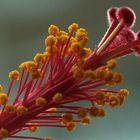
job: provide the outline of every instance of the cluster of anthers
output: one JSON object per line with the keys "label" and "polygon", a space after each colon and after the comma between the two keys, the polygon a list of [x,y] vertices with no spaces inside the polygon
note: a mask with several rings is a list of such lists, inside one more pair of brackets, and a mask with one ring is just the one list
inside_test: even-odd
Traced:
{"label": "cluster of anthers", "polygon": [[[100,88],[103,86],[114,86],[121,83],[123,79],[122,75],[114,70],[117,64],[116,59],[132,53],[139,55],[140,53],[140,33],[135,34],[131,29],[135,21],[135,16],[133,11],[125,7],[121,8],[110,8],[107,14],[109,23],[109,27],[101,42],[95,47],[94,51],[86,47],[88,40],[88,32],[83,28],[79,28],[75,22],[68,27],[68,33],[59,29],[56,25],[51,25],[48,29],[48,35],[45,40],[45,52],[36,54],[33,61],[22,62],[19,67],[20,68],[20,72],[16,70],[10,72],[9,77],[11,81],[7,92],[3,94],[3,87],[0,85],[0,104],[1,108],[0,117],[0,139],[7,138],[22,139],[51,140],[51,137],[42,138],[29,136],[22,136],[16,135],[18,132],[27,130],[32,133],[36,131],[38,127],[51,127],[66,128],[69,132],[75,129],[77,123],[81,123],[83,125],[87,125],[91,123],[91,117],[103,117],[107,114],[104,110],[104,106],[110,106],[113,108],[122,105],[124,100],[128,94],[128,90],[124,89],[117,90],[119,91]],[[19,82],[15,99],[11,104],[9,102],[11,94],[11,90],[16,80],[20,81]],[[86,101],[90,103],[89,106],[71,104],[72,102]]]}

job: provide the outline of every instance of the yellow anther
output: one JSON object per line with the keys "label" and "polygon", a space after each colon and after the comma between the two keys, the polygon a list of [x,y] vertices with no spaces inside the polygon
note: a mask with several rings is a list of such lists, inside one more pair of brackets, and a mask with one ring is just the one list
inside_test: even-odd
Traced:
{"label": "yellow anther", "polygon": [[56,54],[58,51],[58,49],[56,45],[52,45],[54,46],[47,46],[45,50],[47,52],[50,54],[53,53],[51,54]]}
{"label": "yellow anther", "polygon": [[117,66],[117,62],[116,59],[112,59],[107,62],[107,67],[112,70],[113,69]]}
{"label": "yellow anther", "polygon": [[75,38],[75,37],[72,36],[70,39],[70,43],[73,44],[71,43],[77,42]]}
{"label": "yellow anther", "polygon": [[45,52],[43,53],[44,57],[44,60],[45,62],[49,60],[50,54],[49,52]]}
{"label": "yellow anther", "polygon": [[122,89],[119,91],[119,95],[121,95],[125,97],[129,95],[129,91],[126,89]]}
{"label": "yellow anther", "polygon": [[68,33],[64,31],[60,30],[62,31],[59,31],[57,35],[60,37],[62,35],[67,35]]}
{"label": "yellow anther", "polygon": [[84,48],[84,51],[86,52],[86,56],[87,58],[90,54],[91,56],[92,50],[89,48]]}
{"label": "yellow anther", "polygon": [[34,56],[34,59],[35,63],[40,64],[38,63],[43,63],[44,61],[44,54],[38,53]]}
{"label": "yellow anther", "polygon": [[53,96],[52,100],[56,103],[58,103],[63,99],[63,95],[61,93],[57,93]]}
{"label": "yellow anther", "polygon": [[89,114],[94,117],[97,117],[99,113],[99,109],[96,107],[91,107],[89,110]]}
{"label": "yellow anther", "polygon": [[27,124],[32,125],[28,127],[28,131],[31,133],[33,133],[37,131],[37,126],[31,126],[33,125],[37,125],[37,123],[29,123]]}
{"label": "yellow anther", "polygon": [[5,109],[6,111],[6,112],[10,113],[15,111],[15,107],[12,105],[6,105]]}
{"label": "yellow anther", "polygon": [[124,97],[125,96],[121,95],[116,96],[118,97],[120,101],[120,105],[122,105],[124,101]]}
{"label": "yellow anther", "polygon": [[49,28],[48,29],[48,33],[52,35],[57,35],[59,31],[59,28],[55,25],[51,24]]}
{"label": "yellow anther", "polygon": [[80,43],[84,48],[86,46],[89,40],[88,37],[83,38],[80,42]]}
{"label": "yellow anther", "polygon": [[80,31],[76,32],[76,39],[78,42],[83,40],[83,39],[87,38],[87,34],[84,32],[78,32]]}
{"label": "yellow anther", "polygon": [[105,104],[105,100],[96,100],[97,105],[104,106]]}
{"label": "yellow anther", "polygon": [[85,63],[85,60],[83,59],[78,59],[76,63],[77,66],[79,67],[83,67]]}
{"label": "yellow anther", "polygon": [[52,36],[54,35],[50,35],[45,39],[45,43],[46,47],[48,46],[52,46],[56,44],[57,40],[56,37]]}
{"label": "yellow anther", "polygon": [[87,58],[91,53],[91,49],[89,48],[83,48],[78,54],[79,57],[83,58]]}
{"label": "yellow anther", "polygon": [[36,70],[36,65],[34,61],[27,61],[26,63],[26,67],[28,71]]}
{"label": "yellow anther", "polygon": [[76,68],[73,72],[73,76],[75,79],[79,79],[79,80],[84,78],[84,70],[81,68]]}
{"label": "yellow anther", "polygon": [[66,114],[62,114],[62,122],[65,124],[69,122],[72,122],[73,121],[73,117],[71,113],[64,113]]}
{"label": "yellow anther", "polygon": [[106,69],[105,71],[104,69],[104,74],[103,79],[107,82],[113,81],[112,80],[113,76],[113,72],[110,70]]}
{"label": "yellow anther", "polygon": [[24,62],[20,64],[19,67],[20,69],[24,71],[25,70],[27,69],[26,64],[26,62]]}
{"label": "yellow anther", "polygon": [[4,93],[0,93],[0,105],[6,105],[6,104],[8,101],[8,96]]}
{"label": "yellow anther", "polygon": [[22,105],[18,106],[16,109],[17,115],[21,116],[25,114],[27,112],[27,108],[26,108]]}
{"label": "yellow anther", "polygon": [[116,96],[111,96],[109,100],[109,104],[111,107],[115,107],[119,105],[120,105],[120,99]]}
{"label": "yellow anther", "polygon": [[106,112],[102,109],[99,109],[98,113],[98,117],[102,117],[106,116]]}
{"label": "yellow anther", "polygon": [[108,101],[109,99],[113,94],[112,93],[112,92],[106,92],[105,96]]}
{"label": "yellow anther", "polygon": [[43,139],[45,140],[52,140],[52,137],[47,137],[45,138]]}
{"label": "yellow anther", "polygon": [[95,96],[97,100],[104,100],[105,98],[105,92],[99,91],[97,91]]}
{"label": "yellow anther", "polygon": [[109,86],[115,86],[117,83],[116,84],[114,80],[113,82],[113,78],[110,82],[109,80],[106,85]]}
{"label": "yellow anther", "polygon": [[73,23],[68,27],[68,31],[71,32],[75,32],[78,28],[78,24],[74,23]]}
{"label": "yellow anther", "polygon": [[80,32],[85,33],[87,36],[88,32],[85,30],[87,29],[81,28],[79,28],[76,33],[76,34]]}
{"label": "yellow anther", "polygon": [[106,93],[102,91],[97,91],[95,94],[96,99],[96,103],[99,105],[103,105],[101,106],[105,105],[105,103]]}
{"label": "yellow anther", "polygon": [[9,78],[12,80],[19,80],[19,75],[20,75],[18,71],[16,70],[14,70],[9,73]]}
{"label": "yellow anther", "polygon": [[66,127],[69,132],[71,132],[76,128],[76,124],[74,122],[70,122],[66,124]]}
{"label": "yellow anther", "polygon": [[103,68],[99,68],[97,69],[96,69],[95,73],[97,78],[102,79],[103,79],[104,75],[104,74],[106,71],[107,70]]}
{"label": "yellow anther", "polygon": [[115,72],[113,75],[113,81],[117,84],[121,83],[123,81],[123,77],[122,74]]}
{"label": "yellow anther", "polygon": [[84,118],[87,116],[87,110],[84,108],[80,108],[80,110],[79,108],[77,112],[78,118],[81,118],[79,119]]}
{"label": "yellow anther", "polygon": [[53,108],[55,107],[51,108],[50,108],[45,111],[50,111],[52,113],[47,113],[48,116],[49,114],[49,116],[53,114],[55,114],[55,113],[57,110],[57,108]]}
{"label": "yellow anther", "polygon": [[7,138],[8,136],[8,131],[6,129],[2,128],[0,130],[0,139]]}
{"label": "yellow anther", "polygon": [[90,117],[84,117],[86,118],[82,118],[80,121],[82,125],[88,125],[92,122],[91,121]]}
{"label": "yellow anther", "polygon": [[80,53],[81,52],[83,48],[81,44],[78,42],[73,42],[71,45],[71,50],[72,50],[76,53]]}
{"label": "yellow anther", "polygon": [[4,86],[0,85],[0,93],[3,91],[3,87]]}
{"label": "yellow anther", "polygon": [[95,80],[96,79],[95,72],[93,70],[89,69],[90,70],[86,70],[85,73],[85,78],[87,78],[91,80]]}
{"label": "yellow anther", "polygon": [[46,99],[42,97],[38,97],[35,101],[35,105],[40,106],[45,106],[47,103]]}
{"label": "yellow anther", "polygon": [[37,79],[41,77],[41,71],[39,70],[33,70],[35,71],[31,71],[32,80],[33,79]]}
{"label": "yellow anther", "polygon": [[68,36],[66,35],[61,35],[59,39],[60,43],[64,45],[64,43],[65,45],[68,39]]}

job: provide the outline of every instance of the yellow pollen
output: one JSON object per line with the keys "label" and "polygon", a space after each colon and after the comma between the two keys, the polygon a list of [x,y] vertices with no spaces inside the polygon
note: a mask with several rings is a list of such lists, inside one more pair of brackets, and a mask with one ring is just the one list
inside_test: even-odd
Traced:
{"label": "yellow pollen", "polygon": [[89,48],[83,48],[79,53],[78,51],[78,56],[81,58],[87,58],[91,53],[91,49]]}
{"label": "yellow pollen", "polygon": [[95,96],[97,100],[104,100],[105,98],[105,93],[101,91],[97,91]]}
{"label": "yellow pollen", "polygon": [[50,108],[45,111],[47,111],[54,112],[52,113],[47,113],[48,116],[49,114],[49,116],[53,114],[55,114],[55,113],[57,110],[57,108],[53,108],[55,107],[51,108]]}
{"label": "yellow pollen", "polygon": [[51,46],[55,45],[57,41],[56,37],[52,36],[54,35],[49,35],[45,40],[45,46],[48,47],[46,46]]}
{"label": "yellow pollen", "polygon": [[122,74],[115,72],[113,75],[113,81],[117,84],[121,83],[123,81],[123,77]]}
{"label": "yellow pollen", "polygon": [[15,107],[12,105],[6,105],[5,109],[6,111],[6,112],[10,113],[15,111]]}
{"label": "yellow pollen", "polygon": [[48,33],[51,35],[57,35],[59,31],[59,28],[55,25],[51,24],[49,28],[48,29]]}
{"label": "yellow pollen", "polygon": [[53,96],[52,100],[56,103],[58,103],[63,99],[63,95],[61,93],[57,93]]}
{"label": "yellow pollen", "polygon": [[102,109],[99,109],[98,114],[99,117],[103,117],[106,116],[106,112]]}
{"label": "yellow pollen", "polygon": [[111,96],[109,100],[109,104],[111,107],[115,107],[119,105],[120,105],[120,99],[119,98],[115,96]]}
{"label": "yellow pollen", "polygon": [[91,107],[89,110],[89,114],[94,117],[97,117],[99,113],[99,109],[96,107]]}
{"label": "yellow pollen", "polygon": [[112,95],[112,92],[106,92],[105,96],[108,101],[109,99]]}
{"label": "yellow pollen", "polygon": [[50,54],[49,52],[45,52],[43,53],[44,57],[44,60],[45,62],[49,60]]}
{"label": "yellow pollen", "polygon": [[64,31],[62,31],[62,30],[58,32],[58,36],[60,37],[62,35],[67,35],[68,33]]}
{"label": "yellow pollen", "polygon": [[68,27],[68,31],[71,32],[75,32],[78,28],[78,24],[74,23],[73,23]]}
{"label": "yellow pollen", "polygon": [[84,70],[81,68],[76,68],[73,72],[73,76],[74,78],[79,80],[84,78]]}
{"label": "yellow pollen", "polygon": [[78,59],[76,63],[77,66],[79,67],[83,67],[85,63],[85,60],[83,59]]}
{"label": "yellow pollen", "polygon": [[66,124],[66,127],[69,132],[71,132],[76,128],[76,124],[74,122],[70,122]]}
{"label": "yellow pollen", "polygon": [[45,140],[52,140],[52,137],[47,137],[45,138],[43,139]]}
{"label": "yellow pollen", "polygon": [[72,122],[73,121],[73,117],[71,113],[64,113],[66,114],[62,114],[62,122],[65,123]]}
{"label": "yellow pollen", "polygon": [[76,39],[78,42],[86,38],[87,36],[88,35],[84,32],[78,32],[80,31],[76,32]]}
{"label": "yellow pollen", "polygon": [[60,43],[64,45],[64,43],[65,45],[68,39],[68,36],[66,35],[61,35],[59,39]]}
{"label": "yellow pollen", "polygon": [[3,87],[4,86],[0,85],[0,93],[3,91]]}
{"label": "yellow pollen", "polygon": [[28,71],[36,70],[36,65],[34,61],[27,61],[26,63],[26,67]]}
{"label": "yellow pollen", "polygon": [[87,110],[84,108],[80,108],[80,110],[79,108],[77,112],[78,118],[81,118],[79,119],[84,118],[87,116]]}
{"label": "yellow pollen", "polygon": [[104,72],[104,74],[103,79],[107,82],[113,81],[112,80],[113,76],[113,72],[110,70],[106,69]]}
{"label": "yellow pollen", "polygon": [[47,53],[52,54],[50,53],[55,54],[58,52],[58,49],[56,45],[52,45],[54,46],[47,46],[45,50]]}
{"label": "yellow pollen", "polygon": [[25,114],[27,112],[27,108],[26,108],[22,105],[18,106],[16,109],[17,115],[21,116]]}
{"label": "yellow pollen", "polygon": [[122,105],[124,101],[124,96],[123,95],[119,95],[117,96],[120,102],[120,105]]}
{"label": "yellow pollen", "polygon": [[86,34],[87,35],[88,34],[86,30],[87,29],[81,28],[79,28],[76,33],[77,33],[81,32]]}
{"label": "yellow pollen", "polygon": [[0,93],[0,105],[6,105],[7,101],[8,103],[8,98],[7,94],[3,93]]}
{"label": "yellow pollen", "polygon": [[116,59],[112,59],[107,62],[107,67],[112,70],[112,69],[116,68],[117,64],[117,63]]}
{"label": "yellow pollen", "polygon": [[34,58],[35,63],[40,64],[38,63],[43,63],[44,61],[44,55],[45,54],[37,53]]}
{"label": "yellow pollen", "polygon": [[41,72],[38,68],[38,70],[31,71],[32,79],[37,79],[41,77]]}
{"label": "yellow pollen", "polygon": [[38,97],[35,101],[35,104],[38,106],[45,106],[47,103],[46,99],[42,97]]}
{"label": "yellow pollen", "polygon": [[70,43],[73,44],[71,43],[77,42],[75,38],[75,37],[72,36],[70,39]]}
{"label": "yellow pollen", "polygon": [[91,121],[90,117],[84,117],[86,118],[82,118],[80,121],[82,125],[88,125],[92,122]]}
{"label": "yellow pollen", "polygon": [[127,97],[129,95],[129,91],[126,89],[122,89],[119,91],[119,95],[121,95],[125,97]]}
{"label": "yellow pollen", "polygon": [[[29,126],[28,129],[29,132],[32,133],[36,132],[37,130],[37,126]],[[38,123],[29,123],[30,125],[34,125]]]}
{"label": "yellow pollen", "polygon": [[106,69],[102,68],[98,68],[97,70],[96,68],[95,74],[97,78],[102,79],[104,78],[104,75],[106,71]]}
{"label": "yellow pollen", "polygon": [[24,62],[19,65],[20,70],[24,70],[23,71],[27,69],[26,64],[26,62]]}
{"label": "yellow pollen", "polygon": [[0,130],[0,139],[7,138],[8,136],[8,131],[6,129],[2,128]]}
{"label": "yellow pollen", "polygon": [[9,73],[9,78],[12,80],[19,80],[19,72],[16,70],[14,70]]}
{"label": "yellow pollen", "polygon": [[95,80],[96,79],[95,72],[93,70],[89,69],[90,70],[86,70],[85,73],[85,78],[87,78],[91,80]]}
{"label": "yellow pollen", "polygon": [[[80,42],[80,43],[84,48],[86,46],[89,40],[88,37],[83,38]],[[91,51],[91,50],[90,49],[90,51]]]}
{"label": "yellow pollen", "polygon": [[71,45],[71,50],[72,50],[76,53],[80,53],[81,52],[83,48],[79,42],[73,42]]}

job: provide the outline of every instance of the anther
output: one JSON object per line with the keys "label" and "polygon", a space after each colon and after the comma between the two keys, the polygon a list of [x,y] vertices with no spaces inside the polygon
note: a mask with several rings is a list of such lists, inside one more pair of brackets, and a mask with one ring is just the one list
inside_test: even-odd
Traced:
{"label": "anther", "polygon": [[45,106],[47,103],[46,99],[42,97],[38,97],[35,101],[35,105],[40,106]]}
{"label": "anther", "polygon": [[0,105],[6,105],[7,101],[8,103],[8,98],[7,94],[3,93],[0,93]]}

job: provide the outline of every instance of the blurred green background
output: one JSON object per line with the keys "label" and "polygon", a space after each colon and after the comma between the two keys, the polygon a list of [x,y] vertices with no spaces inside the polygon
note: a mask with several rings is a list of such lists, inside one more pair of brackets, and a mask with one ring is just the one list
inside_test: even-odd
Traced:
{"label": "blurred green background", "polygon": [[[1,83],[5,86],[5,92],[9,81],[7,75],[9,71],[17,68],[22,61],[31,60],[35,53],[44,50],[44,40],[47,34],[47,29],[50,24],[54,24],[58,25],[62,29],[67,30],[68,25],[74,22],[78,23],[80,27],[84,27],[88,30],[90,39],[89,46],[93,48],[100,40],[103,35],[108,27],[107,23],[106,14],[107,9],[113,6],[129,6],[136,12],[137,18],[134,30],[136,33],[140,28],[140,0],[73,0],[0,0],[0,79]],[[107,109],[108,114],[105,118],[101,119],[93,119],[93,123],[89,126],[85,127],[79,125],[76,130],[70,134],[66,130],[54,128],[44,128],[39,130],[35,135],[42,136],[52,136],[54,140],[119,140],[140,140],[140,108],[139,110],[140,102],[140,73],[140,57],[129,56],[126,58],[124,58],[119,61],[119,67],[116,69],[124,74],[125,78],[125,82],[121,85],[115,88],[128,88],[130,91],[130,95],[123,106],[123,107],[115,109]],[[16,88],[16,86],[13,90],[13,95]]]}

